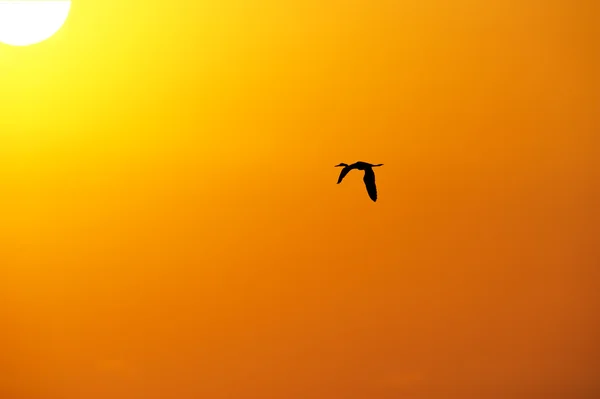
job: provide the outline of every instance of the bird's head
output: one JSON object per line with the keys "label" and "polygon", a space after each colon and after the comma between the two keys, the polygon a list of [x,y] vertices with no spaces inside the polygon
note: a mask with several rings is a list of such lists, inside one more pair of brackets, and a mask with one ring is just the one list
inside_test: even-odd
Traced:
{"label": "bird's head", "polygon": [[340,163],[340,164],[334,166],[337,167],[344,167],[348,166],[348,165],[344,163]]}

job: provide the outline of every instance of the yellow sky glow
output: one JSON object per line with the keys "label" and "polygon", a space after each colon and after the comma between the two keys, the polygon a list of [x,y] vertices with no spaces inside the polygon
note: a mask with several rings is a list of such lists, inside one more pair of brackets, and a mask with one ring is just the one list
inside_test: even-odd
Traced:
{"label": "yellow sky glow", "polygon": [[[75,1],[64,27],[52,38],[31,47],[0,46],[0,397],[4,399],[258,398],[371,399],[482,399],[590,398],[600,396],[599,293],[599,123],[598,5],[596,1],[529,0],[492,2],[426,0],[416,1],[318,0],[201,1]],[[369,201],[359,172],[353,172],[338,186],[336,163],[362,161],[385,164],[377,170],[378,202]]]}

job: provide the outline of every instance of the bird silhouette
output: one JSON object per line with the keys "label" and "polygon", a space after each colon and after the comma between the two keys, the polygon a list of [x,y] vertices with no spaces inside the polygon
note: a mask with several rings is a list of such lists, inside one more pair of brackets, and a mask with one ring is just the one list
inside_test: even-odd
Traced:
{"label": "bird silhouette", "polygon": [[363,170],[365,171],[363,179],[369,196],[374,202],[377,200],[377,190],[375,180],[375,176],[374,172],[372,168],[381,166],[384,164],[372,164],[360,161],[350,165],[343,163],[336,165],[336,167],[343,167],[340,174],[338,179],[337,184],[341,183],[345,176],[353,169]]}

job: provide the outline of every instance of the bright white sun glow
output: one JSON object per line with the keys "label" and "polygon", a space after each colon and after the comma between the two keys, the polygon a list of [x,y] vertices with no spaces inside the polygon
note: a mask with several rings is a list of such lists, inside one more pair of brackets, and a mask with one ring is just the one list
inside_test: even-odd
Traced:
{"label": "bright white sun glow", "polygon": [[37,43],[45,40],[52,36],[62,27],[68,16],[71,5],[71,1],[63,0],[54,1],[34,0],[20,0],[16,1],[0,1],[0,42],[11,45],[18,46],[25,46]]}

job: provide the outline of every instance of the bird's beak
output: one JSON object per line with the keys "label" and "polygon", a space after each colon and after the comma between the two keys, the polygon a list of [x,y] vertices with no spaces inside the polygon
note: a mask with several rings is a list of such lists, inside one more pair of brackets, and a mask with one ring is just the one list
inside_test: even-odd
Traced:
{"label": "bird's beak", "polygon": [[339,165],[335,165],[335,167],[340,167],[344,165],[341,164],[337,164]]}

